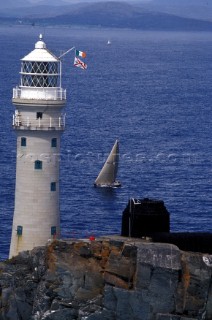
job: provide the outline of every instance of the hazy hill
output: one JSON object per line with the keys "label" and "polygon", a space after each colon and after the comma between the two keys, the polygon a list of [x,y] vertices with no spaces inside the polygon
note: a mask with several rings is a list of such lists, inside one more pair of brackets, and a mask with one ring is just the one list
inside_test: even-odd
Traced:
{"label": "hazy hill", "polygon": [[1,10],[7,8],[11,8],[26,7],[31,6],[31,3],[29,1],[25,0],[7,0],[5,1],[1,1],[0,11],[3,11]]}
{"label": "hazy hill", "polygon": [[160,30],[212,30],[212,22],[201,21],[194,19],[188,19],[173,15],[157,11],[152,11],[148,8],[115,1],[107,1],[87,4],[70,8],[69,12],[67,6],[67,13],[49,18],[46,15],[46,18],[41,20],[39,18],[36,22],[62,24],[98,26],[107,27],[146,29],[153,30],[159,29]]}
{"label": "hazy hill", "polygon": [[[203,21],[196,19],[183,17],[179,15],[174,14],[176,3],[180,4],[177,8],[185,14],[187,9],[188,0],[182,1],[183,0],[150,0],[145,2],[133,0],[130,2],[113,1],[81,2],[77,4],[67,4],[59,6],[48,5],[49,1],[47,0],[45,5],[29,5],[29,1],[27,7],[21,7],[12,9],[0,9],[0,17],[12,17],[21,20],[26,23],[47,24],[74,25],[99,26],[105,27],[128,28],[151,30],[212,30],[212,21]],[[196,0],[189,0],[195,6]],[[18,0],[19,5],[26,1]],[[55,0],[51,3],[57,4],[59,0]],[[9,0],[8,4],[12,2],[14,0]],[[212,9],[212,4],[210,6]]]}
{"label": "hazy hill", "polygon": [[59,14],[63,14],[67,12],[67,6],[62,6],[58,8],[57,6],[41,5],[37,6],[34,6],[32,9],[32,6],[9,9],[2,9],[0,12],[0,17],[6,17],[22,19],[27,19],[33,20],[36,18],[44,18],[54,17],[58,15]]}
{"label": "hazy hill", "polygon": [[204,20],[212,21],[212,1],[210,0],[151,0],[147,3],[139,2],[139,6],[143,6],[142,7],[152,11],[157,11],[165,13],[172,14],[182,17],[192,18]]}

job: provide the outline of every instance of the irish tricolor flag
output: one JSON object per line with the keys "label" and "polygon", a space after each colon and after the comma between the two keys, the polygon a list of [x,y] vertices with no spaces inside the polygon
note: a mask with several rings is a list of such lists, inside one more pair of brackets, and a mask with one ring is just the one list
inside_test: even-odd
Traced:
{"label": "irish tricolor flag", "polygon": [[79,57],[85,58],[86,57],[86,53],[78,50],[76,50],[75,53],[76,56],[81,56]]}

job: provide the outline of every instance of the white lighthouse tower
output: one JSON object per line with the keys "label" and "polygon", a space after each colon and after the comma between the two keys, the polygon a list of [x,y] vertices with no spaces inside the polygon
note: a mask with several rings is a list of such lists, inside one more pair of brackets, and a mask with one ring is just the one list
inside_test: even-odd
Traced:
{"label": "white lighthouse tower", "polygon": [[35,45],[35,49],[27,55],[21,60],[20,85],[13,89],[13,103],[15,107],[15,112],[13,118],[13,127],[17,134],[17,152],[16,175],[15,205],[12,230],[12,234],[9,257],[15,256],[20,252],[26,250],[30,250],[36,246],[44,246],[49,239],[59,238],[60,234],[60,217],[59,194],[59,169],[60,139],[65,127],[65,118],[63,111],[66,101],[66,92],[61,86],[61,61],[47,49],[41,34],[39,40]]}

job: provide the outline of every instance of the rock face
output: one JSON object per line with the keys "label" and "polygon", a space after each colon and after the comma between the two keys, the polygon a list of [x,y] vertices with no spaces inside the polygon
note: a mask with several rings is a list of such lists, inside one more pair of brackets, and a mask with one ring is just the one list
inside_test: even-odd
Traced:
{"label": "rock face", "polygon": [[25,252],[12,259],[0,264],[0,320],[37,320],[41,319],[56,320],[117,320],[185,320],[198,319],[212,320],[212,260],[210,255],[205,254],[180,251],[176,246],[171,244],[153,243],[143,240],[118,237],[107,237],[92,241],[55,241],[45,247],[35,249],[29,252]]}

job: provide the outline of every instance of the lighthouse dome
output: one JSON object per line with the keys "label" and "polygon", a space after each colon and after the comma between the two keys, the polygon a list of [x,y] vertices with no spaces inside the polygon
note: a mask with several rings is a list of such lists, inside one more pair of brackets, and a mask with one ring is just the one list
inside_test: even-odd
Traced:
{"label": "lighthouse dome", "polygon": [[59,60],[55,55],[46,48],[46,45],[43,39],[42,35],[39,36],[39,42],[38,40],[35,44],[35,49],[23,58],[20,60],[25,61],[50,62],[58,62]]}
{"label": "lighthouse dome", "polygon": [[45,42],[41,39],[43,38],[42,34],[40,34],[39,39],[39,40],[40,41],[36,42],[35,47],[35,49],[46,49],[46,46]]}

